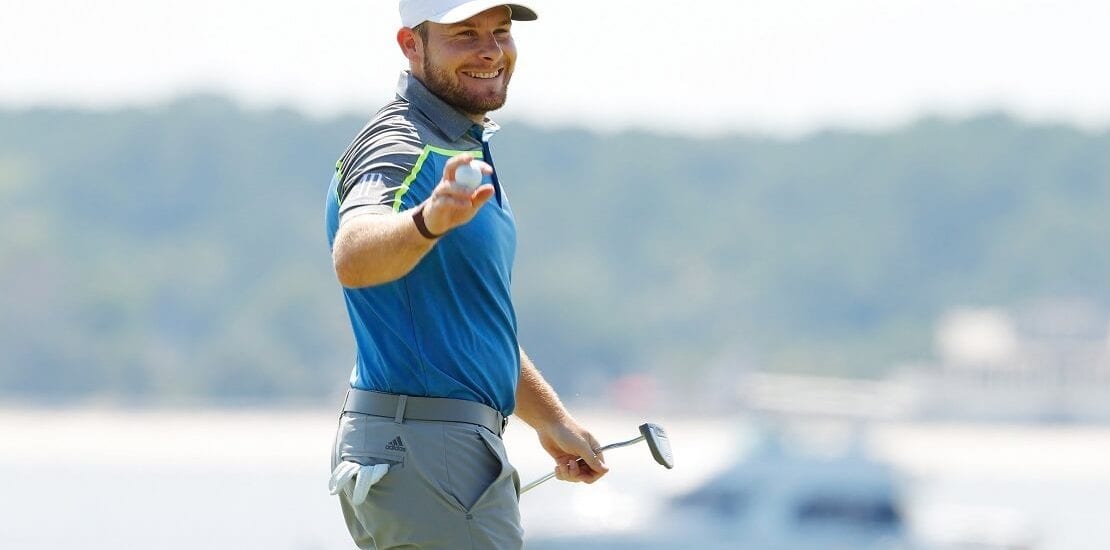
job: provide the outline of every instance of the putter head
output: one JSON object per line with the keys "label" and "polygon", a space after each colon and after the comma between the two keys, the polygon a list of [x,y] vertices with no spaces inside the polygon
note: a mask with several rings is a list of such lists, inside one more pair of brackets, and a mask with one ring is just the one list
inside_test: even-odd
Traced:
{"label": "putter head", "polygon": [[665,431],[661,426],[651,423],[645,423],[638,427],[644,438],[656,462],[662,465],[668,469],[672,469],[674,465],[673,456],[669,440]]}

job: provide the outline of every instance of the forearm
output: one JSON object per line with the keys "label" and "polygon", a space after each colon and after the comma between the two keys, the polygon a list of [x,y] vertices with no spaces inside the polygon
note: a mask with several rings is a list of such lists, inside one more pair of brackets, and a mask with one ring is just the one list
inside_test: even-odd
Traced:
{"label": "forearm", "polygon": [[367,287],[391,282],[409,273],[434,245],[435,241],[424,237],[417,229],[410,210],[398,213],[360,215],[346,221],[338,230],[333,248],[333,261],[337,277],[344,287],[353,288]]}
{"label": "forearm", "polygon": [[520,348],[520,377],[516,394],[516,406],[514,414],[538,431],[550,426],[563,422],[569,415],[553,388],[549,385],[524,351]]}
{"label": "forearm", "polygon": [[551,386],[547,383],[528,357],[521,348],[520,379],[516,394],[517,401],[515,414],[535,430],[543,447],[555,459],[557,479],[592,483],[604,475],[609,470],[597,449],[601,448],[596,438],[574,420],[567,411]]}

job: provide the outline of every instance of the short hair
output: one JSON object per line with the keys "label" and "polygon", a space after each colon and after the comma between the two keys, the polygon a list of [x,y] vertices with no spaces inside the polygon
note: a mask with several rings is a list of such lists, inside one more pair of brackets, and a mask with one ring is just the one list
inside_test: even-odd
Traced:
{"label": "short hair", "polygon": [[420,37],[423,43],[426,44],[428,39],[428,28],[425,22],[421,22],[421,23],[412,28]]}

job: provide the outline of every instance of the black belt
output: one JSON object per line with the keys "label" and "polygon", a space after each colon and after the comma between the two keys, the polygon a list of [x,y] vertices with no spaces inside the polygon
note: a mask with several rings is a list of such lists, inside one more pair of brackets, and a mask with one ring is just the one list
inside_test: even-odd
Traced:
{"label": "black belt", "polygon": [[504,430],[507,420],[501,413],[488,406],[472,401],[448,398],[436,398],[400,395],[351,388],[348,392],[343,407],[343,412],[351,412],[381,417],[392,418],[399,423],[406,419],[411,420],[461,422],[475,424],[485,427],[495,434],[500,436]]}

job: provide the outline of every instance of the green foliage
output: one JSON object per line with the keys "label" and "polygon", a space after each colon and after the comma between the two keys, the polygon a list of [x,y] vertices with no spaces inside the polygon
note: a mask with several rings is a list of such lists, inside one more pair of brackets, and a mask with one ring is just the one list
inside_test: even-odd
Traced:
{"label": "green foliage", "polygon": [[[607,135],[508,124],[494,142],[495,161],[519,219],[520,245],[514,282],[523,343],[558,388],[565,390],[601,374],[648,370],[696,376],[703,365],[741,358],[745,366],[836,374],[879,374],[894,363],[930,354],[932,322],[941,311],[956,304],[1016,305],[1043,296],[1079,296],[1104,306],[1110,301],[1110,256],[1102,242],[1110,228],[1110,137],[1055,126],[1030,126],[994,114],[964,121],[929,119],[887,134],[828,132],[789,142],[745,136],[699,140],[634,133]],[[131,401],[189,399],[317,399],[340,391],[354,359],[350,333],[326,248],[322,219],[324,194],[335,160],[362,123],[362,116],[316,121],[288,111],[248,111],[217,97],[193,97],[157,109],[104,112],[45,110],[0,113],[0,396],[54,395]]]}

